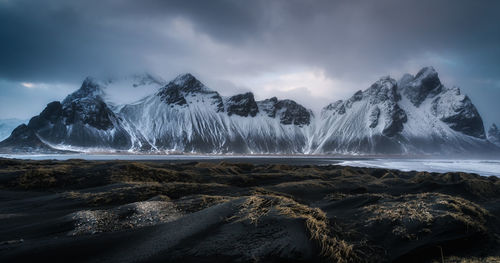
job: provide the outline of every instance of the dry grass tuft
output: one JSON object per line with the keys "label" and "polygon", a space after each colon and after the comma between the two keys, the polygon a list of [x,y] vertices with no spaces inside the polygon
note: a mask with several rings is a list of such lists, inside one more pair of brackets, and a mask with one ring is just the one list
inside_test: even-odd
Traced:
{"label": "dry grass tuft", "polygon": [[25,170],[24,173],[17,178],[17,182],[16,184],[22,188],[26,189],[49,188],[55,186],[58,182],[58,178],[59,176],[68,174],[70,170],[70,167],[66,165],[62,165],[55,168],[50,167],[48,168],[44,167],[40,167],[28,169]]}
{"label": "dry grass tuft", "polygon": [[[457,257],[453,256],[451,257],[446,257],[444,261],[448,263],[500,263],[500,257],[496,256],[490,256],[482,258],[476,257]],[[432,261],[434,262],[438,263],[437,262],[441,263],[441,261]]]}
{"label": "dry grass tuft", "polygon": [[455,222],[459,222],[466,226],[465,231],[486,231],[486,218],[489,214],[488,211],[476,204],[459,197],[455,197],[443,194],[435,193],[425,193],[421,194],[411,194],[398,197],[394,197],[386,196],[378,202],[363,208],[369,215],[366,223],[370,224],[383,221],[390,221],[393,226],[392,232],[397,235],[409,239],[416,239],[415,235],[410,233],[408,226],[417,224],[423,227],[427,227],[431,226],[433,222],[439,219],[453,218]]}
{"label": "dry grass tuft", "polygon": [[244,221],[247,220],[253,224],[257,225],[260,218],[268,214],[273,210],[277,211],[279,215],[291,218],[296,218],[304,220],[307,231],[311,239],[317,242],[321,250],[321,255],[334,262],[358,262],[362,261],[356,252],[354,245],[344,240],[339,238],[332,233],[332,228],[326,215],[320,208],[313,208],[299,203],[287,197],[271,194],[269,195],[255,195],[249,196],[245,202],[241,206],[239,213],[228,220]]}

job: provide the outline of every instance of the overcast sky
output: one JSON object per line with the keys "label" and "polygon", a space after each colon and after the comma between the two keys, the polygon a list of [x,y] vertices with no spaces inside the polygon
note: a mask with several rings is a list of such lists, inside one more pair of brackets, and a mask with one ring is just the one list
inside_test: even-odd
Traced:
{"label": "overcast sky", "polygon": [[407,72],[414,74],[423,66],[434,66],[447,86],[457,85],[470,96],[488,126],[492,122],[500,123],[500,1],[421,0],[415,1],[388,0],[366,1],[296,1],[292,0],[248,1],[83,0],[79,1],[55,0],[0,0],[0,118],[28,118],[40,112],[49,101],[61,99],[79,86],[86,76],[100,76],[146,72],[154,73],[168,80],[181,73],[191,72],[207,85],[225,95],[252,90],[259,100],[273,96],[293,99],[316,110],[335,100],[349,98],[355,90],[365,89],[382,76],[389,75],[397,79]]}

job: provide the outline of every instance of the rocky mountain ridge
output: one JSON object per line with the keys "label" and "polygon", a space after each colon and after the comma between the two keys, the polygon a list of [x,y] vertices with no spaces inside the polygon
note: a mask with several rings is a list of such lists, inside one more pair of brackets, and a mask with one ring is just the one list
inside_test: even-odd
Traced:
{"label": "rocky mountain ridge", "polygon": [[[351,98],[334,102],[326,106],[318,116],[293,100],[273,98],[257,101],[251,92],[225,97],[206,86],[190,74],[183,74],[169,82],[147,75],[132,77],[130,82],[101,82],[88,77],[79,89],[60,102],[52,102],[37,116],[33,117],[26,126],[19,129],[6,140],[0,143],[0,148],[6,151],[23,148],[31,151],[53,149],[58,150],[156,152],[160,153],[179,152],[202,153],[327,154],[455,154],[475,152],[496,151],[496,147],[487,139],[482,120],[472,101],[457,88],[447,88],[441,82],[436,71],[431,67],[425,67],[414,76],[406,74],[398,81],[388,76],[381,78],[365,90],[356,92]],[[134,86],[148,85],[157,92],[134,102],[121,105],[112,105],[107,101],[106,89],[115,84]],[[34,147],[26,147],[30,140]]]}

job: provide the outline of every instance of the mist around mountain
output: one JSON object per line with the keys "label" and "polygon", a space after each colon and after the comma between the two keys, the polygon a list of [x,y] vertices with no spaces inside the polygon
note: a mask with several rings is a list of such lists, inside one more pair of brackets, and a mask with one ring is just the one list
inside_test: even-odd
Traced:
{"label": "mist around mountain", "polygon": [[25,120],[14,118],[10,118],[8,119],[0,119],[0,141],[2,141],[9,137],[14,129],[21,124],[27,122],[27,120]]}
{"label": "mist around mountain", "polygon": [[492,124],[488,131],[488,140],[489,140],[493,143],[498,146],[500,146],[500,131],[496,124]]}
{"label": "mist around mountain", "polygon": [[[425,67],[415,75],[405,74],[399,81],[387,76],[381,78],[365,90],[360,90],[346,100],[340,100],[327,105],[318,115],[293,100],[273,98],[257,101],[251,92],[222,97],[217,91],[206,86],[191,74],[183,74],[169,82],[150,74],[140,74],[121,79],[99,80],[90,77],[84,80],[81,87],[62,101],[51,102],[40,114],[32,118],[28,124],[17,127],[8,138],[0,143],[3,152],[58,152],[63,151],[108,152],[120,151],[146,153],[313,154],[461,155],[498,153],[497,141],[498,129],[486,134],[482,119],[472,101],[456,87],[444,87],[433,67]],[[117,104],[110,102],[109,91],[131,86],[136,88],[138,97],[134,103]],[[154,92],[142,97],[145,91]]]}

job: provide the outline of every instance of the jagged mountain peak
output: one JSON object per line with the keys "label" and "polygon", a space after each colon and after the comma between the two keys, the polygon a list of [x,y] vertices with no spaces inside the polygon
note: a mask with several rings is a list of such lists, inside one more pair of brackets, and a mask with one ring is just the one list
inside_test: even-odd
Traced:
{"label": "jagged mountain peak", "polygon": [[483,121],[477,109],[467,95],[461,94],[460,89],[457,87],[448,88],[442,87],[439,93],[433,94],[432,99],[430,102],[430,110],[431,114],[437,117],[451,128],[456,131],[460,132],[467,135],[483,139],[486,138]]}
{"label": "jagged mountain peak", "polygon": [[216,110],[218,112],[224,111],[224,107],[222,99],[219,93],[206,87],[202,82],[197,79],[190,73],[186,73],[178,76],[158,91],[155,95],[159,97],[164,102],[171,105],[176,105],[184,107],[188,107],[191,105],[195,105],[199,103],[206,104],[213,106]]}
{"label": "jagged mountain peak", "polygon": [[167,84],[166,88],[176,88],[184,92],[192,93],[196,93],[213,92],[213,90],[212,90],[207,87],[200,81],[190,73],[186,73],[178,75],[174,80],[173,80]]}
{"label": "jagged mountain peak", "polygon": [[437,78],[438,76],[438,74],[434,67],[430,66],[425,66],[427,67],[424,67],[416,74],[415,79],[420,79]]}
{"label": "jagged mountain peak", "polygon": [[329,112],[341,115],[345,113],[347,109],[350,109],[353,105],[355,103],[362,100],[367,100],[369,104],[374,105],[388,101],[397,102],[400,98],[400,97],[397,91],[397,83],[394,79],[389,76],[384,76],[371,85],[371,86],[363,91],[359,90],[360,91],[355,92],[353,96],[346,100],[339,100],[332,103],[323,108],[322,115],[329,115],[328,111]]}
{"label": "jagged mountain peak", "polygon": [[259,111],[259,109],[252,92],[246,92],[246,93],[234,95],[226,99],[225,103],[227,112],[229,116],[234,115],[232,114],[238,115],[244,117],[250,116],[255,117]]}
{"label": "jagged mountain peak", "polygon": [[320,151],[402,152],[416,151],[412,149],[415,149],[431,152],[439,152],[444,149],[452,151],[461,151],[465,148],[475,145],[487,145],[482,120],[477,110],[468,97],[460,92],[458,87],[447,88],[443,86],[436,71],[433,67],[425,67],[414,76],[406,73],[398,82],[389,77],[382,77],[363,92],[358,91],[350,99],[337,101],[324,108],[321,116],[323,123],[319,131],[319,138],[328,138],[320,142],[319,147]]}
{"label": "jagged mountain peak", "polygon": [[197,79],[190,73],[181,73],[183,74],[179,74],[172,82],[173,82],[179,85],[183,85],[186,82],[193,81],[197,81]]}
{"label": "jagged mountain peak", "polygon": [[[371,104],[377,104],[388,100],[393,101],[399,101],[400,97],[397,91],[397,82],[392,78],[388,76],[384,76],[373,84],[368,89],[363,92],[363,97],[368,97]],[[349,101],[356,101],[360,100],[360,95],[358,91]]]}
{"label": "jagged mountain peak", "polygon": [[443,87],[438,75],[437,71],[432,67],[423,67],[413,78],[410,74],[405,74],[399,82],[399,88],[404,95],[418,108],[424,100],[428,97],[434,96],[442,91]]}
{"label": "jagged mountain peak", "polygon": [[261,110],[266,113],[268,117],[275,118],[279,118],[281,123],[285,125],[296,125],[300,127],[310,124],[313,115],[312,111],[307,109],[301,105],[296,102],[292,100],[287,99],[279,100],[275,97],[257,102]]}
{"label": "jagged mountain peak", "polygon": [[185,94],[192,93],[217,93],[207,87],[190,73],[186,73],[184,74],[178,75],[175,79],[169,82],[164,87],[160,89],[157,95],[161,97],[168,103],[176,103],[181,105],[186,104],[185,98],[183,98]]}
{"label": "jagged mountain peak", "polygon": [[67,104],[72,102],[73,101],[81,99],[90,98],[95,98],[102,97],[104,94],[102,87],[96,79],[92,77],[87,77],[83,82],[80,88],[66,97],[63,101],[63,104]]}
{"label": "jagged mountain peak", "polygon": [[[183,74],[168,82],[164,82],[149,74],[137,75],[130,78],[103,83],[87,77],[79,89],[67,97],[62,103],[56,102],[47,105],[46,109],[12,135],[8,145],[41,144],[36,138],[52,147],[93,147],[113,149],[197,152],[278,153],[414,153],[452,153],[495,148],[486,138],[482,120],[470,99],[457,88],[447,88],[442,85],[435,69],[426,66],[415,75],[406,74],[398,82],[389,76],[382,77],[367,88],[356,92],[349,99],[336,101],[325,107],[320,117],[316,118],[311,111],[294,101],[273,97],[257,102],[252,92],[225,97],[207,87],[191,74]],[[115,107],[110,105],[108,100],[103,100],[102,93],[114,88],[120,93],[125,86],[135,91],[135,100]],[[494,135],[499,133],[496,126],[490,129],[488,139],[493,142]]]}
{"label": "jagged mountain peak", "polygon": [[380,86],[385,88],[388,89],[392,88],[397,82],[392,78],[388,75],[387,76],[383,76],[373,84],[372,83],[372,87],[375,86]]}

